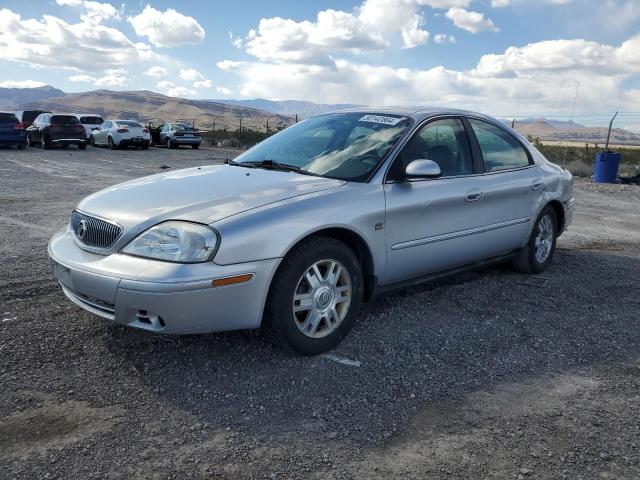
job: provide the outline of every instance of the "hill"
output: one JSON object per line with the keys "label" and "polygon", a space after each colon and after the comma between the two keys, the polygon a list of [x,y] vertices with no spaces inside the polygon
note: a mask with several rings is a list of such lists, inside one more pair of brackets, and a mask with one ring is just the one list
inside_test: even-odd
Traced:
{"label": "hill", "polygon": [[260,109],[228,105],[206,100],[194,100],[170,97],[154,92],[144,90],[138,91],[125,91],[97,90],[88,92],[69,94],[55,98],[41,99],[23,104],[27,108],[38,108],[58,112],[96,113],[105,117],[135,119],[143,122],[152,121],[157,123],[168,119],[194,121],[199,128],[210,129],[215,125],[216,129],[236,130],[242,121],[242,126],[260,130],[265,129],[266,120],[270,117],[270,129],[278,125],[288,125],[293,122],[290,117],[283,115],[273,115]]}
{"label": "hill", "polygon": [[[523,135],[527,137],[538,138],[542,141],[567,141],[579,143],[596,143],[602,145],[606,142],[608,127],[587,127],[573,122],[570,127],[568,122],[551,121],[542,118],[531,120],[527,122],[516,121],[515,129]],[[612,128],[611,134],[610,143],[620,145],[630,144],[633,145],[640,145],[640,134],[619,128]]]}
{"label": "hill", "polygon": [[237,106],[255,108],[272,113],[285,115],[293,117],[297,114],[299,119],[306,118],[315,115],[343,109],[358,107],[358,105],[348,104],[318,104],[307,101],[288,100],[280,101],[275,101],[263,99],[241,100],[231,100],[219,99],[212,102],[214,102]]}
{"label": "hill", "polygon": [[65,92],[48,85],[40,87],[32,88],[0,88],[0,110],[17,110],[21,105],[32,102],[52,98],[66,96]]}

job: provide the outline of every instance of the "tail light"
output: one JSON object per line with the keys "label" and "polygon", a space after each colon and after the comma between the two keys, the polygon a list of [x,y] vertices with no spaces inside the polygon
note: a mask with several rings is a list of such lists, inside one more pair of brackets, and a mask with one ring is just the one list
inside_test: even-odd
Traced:
{"label": "tail light", "polygon": [[144,128],[143,131],[145,133],[149,133],[149,129],[148,128]]}
{"label": "tail light", "polygon": [[20,122],[17,122],[14,128],[17,130],[24,130],[26,129],[26,125]]}
{"label": "tail light", "polygon": [[129,130],[125,128],[124,128],[117,129],[117,132],[120,133],[128,133],[129,131]]}

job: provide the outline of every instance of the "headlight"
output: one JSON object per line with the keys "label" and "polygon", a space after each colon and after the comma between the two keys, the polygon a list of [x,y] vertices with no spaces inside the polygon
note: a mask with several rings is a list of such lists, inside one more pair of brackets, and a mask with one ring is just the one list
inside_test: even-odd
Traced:
{"label": "headlight", "polygon": [[196,263],[211,260],[218,246],[218,236],[214,230],[204,225],[181,221],[168,221],[150,228],[136,238],[121,251],[127,254],[149,258],[182,263]]}

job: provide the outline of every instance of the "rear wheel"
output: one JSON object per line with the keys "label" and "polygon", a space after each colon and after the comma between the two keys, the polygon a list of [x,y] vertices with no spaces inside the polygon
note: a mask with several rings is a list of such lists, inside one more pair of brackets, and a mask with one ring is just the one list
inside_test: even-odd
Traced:
{"label": "rear wheel", "polygon": [[43,150],[49,149],[50,145],[47,142],[44,136],[42,137],[41,138],[40,145]]}
{"label": "rear wheel", "polygon": [[110,150],[115,150],[117,148],[113,141],[112,137],[108,137],[108,146]]}
{"label": "rear wheel", "polygon": [[88,144],[92,146],[93,147],[95,147],[95,140],[93,136],[90,136],[88,140]]}
{"label": "rear wheel", "polygon": [[546,270],[551,262],[555,251],[557,235],[557,218],[555,212],[552,207],[546,206],[540,214],[537,220],[527,244],[518,257],[514,262],[514,266],[519,270],[525,273],[540,273]]}
{"label": "rear wheel", "polygon": [[285,346],[305,355],[312,355],[321,353],[331,349],[339,343],[354,325],[362,303],[363,287],[361,266],[353,251],[340,241],[329,237],[314,237],[298,245],[285,257],[272,283],[267,310],[266,328],[272,333],[278,344]]}
{"label": "rear wheel", "polygon": [[25,149],[27,145],[26,143],[21,143],[23,144],[18,144],[17,147],[19,150],[23,150]]}
{"label": "rear wheel", "polygon": [[199,145],[195,144],[193,146],[192,144],[192,149],[198,149],[199,147]]}
{"label": "rear wheel", "polygon": [[87,146],[86,144],[79,144],[78,146],[79,150],[86,150]]}

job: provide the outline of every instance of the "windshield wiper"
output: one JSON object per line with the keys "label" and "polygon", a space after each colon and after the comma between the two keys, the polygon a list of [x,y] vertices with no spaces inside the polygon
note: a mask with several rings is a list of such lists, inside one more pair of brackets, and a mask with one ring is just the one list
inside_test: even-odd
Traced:
{"label": "windshield wiper", "polygon": [[290,171],[302,174],[313,176],[321,176],[321,175],[313,173],[292,165],[280,163],[276,161],[272,160],[253,161],[243,162],[236,162],[232,160],[228,161],[233,163],[233,165],[241,166],[245,166],[251,168],[259,168],[275,170],[282,171]]}

